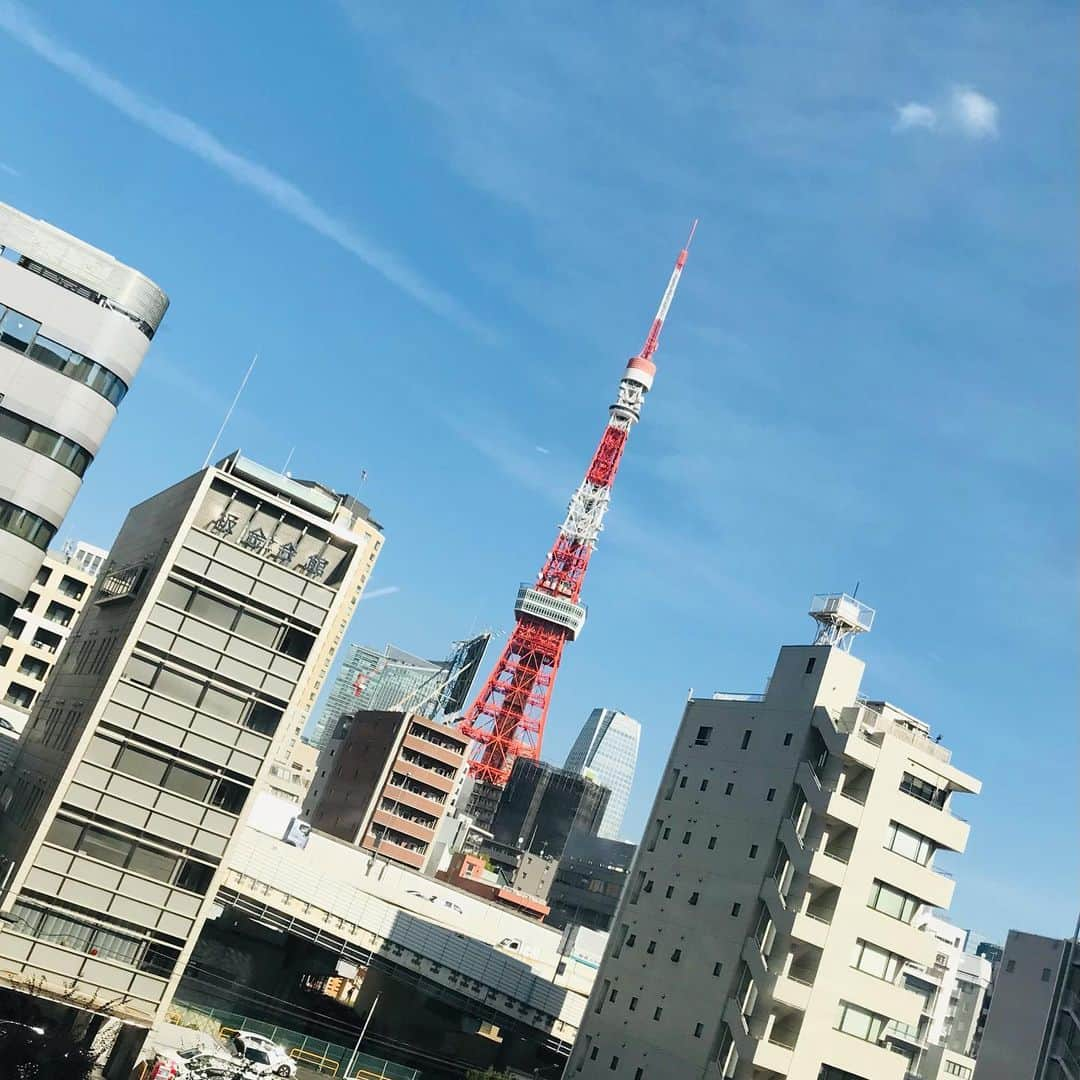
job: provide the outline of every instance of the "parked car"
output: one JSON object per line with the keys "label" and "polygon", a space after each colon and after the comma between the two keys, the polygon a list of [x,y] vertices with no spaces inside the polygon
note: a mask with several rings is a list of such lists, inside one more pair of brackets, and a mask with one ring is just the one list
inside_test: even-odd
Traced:
{"label": "parked car", "polygon": [[192,1051],[182,1052],[178,1055],[182,1061],[184,1071],[179,1075],[190,1077],[194,1080],[232,1080],[237,1071],[238,1062],[236,1058],[222,1051],[210,1051],[196,1049]]}
{"label": "parked car", "polygon": [[231,1042],[233,1048],[239,1056],[259,1067],[264,1067],[263,1075],[272,1075],[285,1078],[293,1078],[296,1073],[296,1062],[286,1054],[283,1048],[267,1037],[253,1032],[240,1031],[232,1037]]}

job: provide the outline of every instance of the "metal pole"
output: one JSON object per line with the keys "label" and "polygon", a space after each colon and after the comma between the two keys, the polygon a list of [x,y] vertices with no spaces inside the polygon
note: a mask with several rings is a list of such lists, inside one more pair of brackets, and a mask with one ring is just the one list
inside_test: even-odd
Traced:
{"label": "metal pole", "polygon": [[234,411],[258,358],[258,352],[253,358],[243,378],[234,398],[210,447],[203,464],[203,469],[208,466],[220,439]]}
{"label": "metal pole", "polygon": [[380,994],[376,994],[371,1007],[362,1027],[357,1039],[344,1074],[346,1080],[348,1079],[351,1072],[363,1038],[366,1033],[379,999]]}

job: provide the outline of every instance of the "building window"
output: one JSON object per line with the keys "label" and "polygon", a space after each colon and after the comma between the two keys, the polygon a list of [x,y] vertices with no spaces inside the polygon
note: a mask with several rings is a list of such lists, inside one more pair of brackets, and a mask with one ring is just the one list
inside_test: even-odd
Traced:
{"label": "building window", "polygon": [[81,478],[92,461],[92,455],[78,443],[51,429],[4,408],[0,408],[0,437],[8,439],[58,463]]}
{"label": "building window", "polygon": [[767,790],[766,801],[770,802],[774,801],[776,793],[776,788],[771,788]]}
{"label": "building window", "polygon": [[647,953],[651,955],[655,953],[656,945],[657,944],[655,940],[651,940],[647,947]]}
{"label": "building window", "polygon": [[55,535],[57,529],[44,519],[0,497],[0,529],[9,533],[33,545],[43,551],[47,550]]}
{"label": "building window", "polygon": [[699,746],[705,746],[710,743],[713,730],[712,726],[700,726],[694,741],[694,745]]}
{"label": "building window", "polygon": [[695,1038],[701,1038],[704,1029],[703,1024],[699,1022],[700,1023],[695,1024],[693,1034]]}
{"label": "building window", "polygon": [[636,941],[636,935],[631,933],[627,937],[625,943],[627,947],[633,947]]}
{"label": "building window", "polygon": [[741,902],[736,902],[732,904],[731,915],[734,917],[739,915],[741,910]]}
{"label": "building window", "polygon": [[699,898],[699,893],[696,891],[691,893],[688,902],[690,905],[695,906],[698,904]]}
{"label": "building window", "polygon": [[935,846],[931,840],[923,835],[907,828],[892,820],[888,825],[885,848],[905,858],[926,866],[935,853]]}
{"label": "building window", "polygon": [[702,779],[700,786],[700,791],[703,792],[707,790],[708,784],[708,779]]}
{"label": "building window", "polygon": [[733,793],[735,784],[732,782],[727,782],[725,789],[725,795],[729,796]]}
{"label": "building window", "polygon": [[671,898],[674,891],[673,886],[669,885],[665,891],[665,898]]}
{"label": "building window", "polygon": [[916,897],[894,888],[879,880],[874,880],[872,887],[871,894],[868,906],[888,916],[909,924],[920,906],[920,901]]}
{"label": "building window", "polygon": [[651,893],[653,889],[653,879],[650,879],[645,882],[643,891],[646,893]]}
{"label": "building window", "polygon": [[689,832],[684,833],[682,840],[683,845],[687,845],[690,843],[692,834],[688,831]]}
{"label": "building window", "polygon": [[618,1056],[613,1056],[609,1068],[611,1071],[615,1071],[617,1069],[619,1062]]}
{"label": "building window", "polygon": [[28,687],[12,681],[9,686],[4,698],[5,702],[22,709],[29,709],[33,702],[35,695],[35,691]]}
{"label": "building window", "polygon": [[653,1017],[654,1021],[659,1021],[662,1015],[663,1009],[661,1006],[655,1008]]}
{"label": "building window", "polygon": [[629,1002],[628,1007],[628,1011],[635,1011],[637,1007],[639,999],[635,996],[632,996]]}
{"label": "building window", "polygon": [[969,1080],[972,1076],[972,1069],[958,1062],[950,1061],[946,1061],[944,1065],[944,1072],[946,1075],[955,1076],[963,1080]]}
{"label": "building window", "polygon": [[598,1046],[594,1046],[590,1053],[590,1060],[596,1060],[598,1053]]}
{"label": "building window", "polygon": [[756,843],[750,846],[749,855],[749,859],[756,859],[758,853],[759,847]]}
{"label": "building window", "polygon": [[681,779],[679,785],[680,789],[687,787],[688,777],[684,775]]}
{"label": "building window", "polygon": [[1015,960],[1011,959],[1006,962],[1006,972],[1011,973],[1015,970]]}
{"label": "building window", "polygon": [[614,1003],[616,1001],[618,992],[617,989],[611,989],[608,999],[610,1003]]}
{"label": "building window", "polygon": [[840,1012],[836,1026],[838,1030],[869,1042],[877,1043],[881,1041],[888,1021],[886,1017],[865,1010],[849,1003],[840,1001]]}
{"label": "building window", "polygon": [[792,741],[793,737],[793,733],[785,733],[783,744],[785,747],[790,745]]}
{"label": "building window", "polygon": [[1042,968],[1041,981],[1044,982],[1049,982],[1051,975],[1051,968]]}
{"label": "building window", "polygon": [[665,828],[662,832],[661,836],[662,840],[667,840],[670,836],[670,828]]}
{"label": "building window", "polygon": [[671,960],[674,964],[680,962],[681,958],[681,949],[676,948],[671,955]]}
{"label": "building window", "polygon": [[752,729],[746,729],[742,738],[740,749],[745,750],[749,748],[752,734]]}
{"label": "building window", "polygon": [[723,966],[722,962],[715,962],[712,973],[714,977],[719,977],[722,972]]}
{"label": "building window", "polygon": [[816,657],[810,657],[807,662],[804,674],[811,674],[816,666]]}
{"label": "building window", "polygon": [[0,343],[25,354],[40,327],[40,323],[12,309],[6,309],[0,306]]}
{"label": "building window", "polygon": [[717,842],[717,837],[714,836],[709,838],[708,845],[708,850],[714,850],[716,846]]}
{"label": "building window", "polygon": [[644,1073],[643,1068],[639,1067],[635,1071],[633,1080],[644,1080]]}
{"label": "building window", "polygon": [[871,976],[891,983],[895,981],[904,963],[903,958],[861,939],[857,939],[855,949],[855,956],[851,966]]}

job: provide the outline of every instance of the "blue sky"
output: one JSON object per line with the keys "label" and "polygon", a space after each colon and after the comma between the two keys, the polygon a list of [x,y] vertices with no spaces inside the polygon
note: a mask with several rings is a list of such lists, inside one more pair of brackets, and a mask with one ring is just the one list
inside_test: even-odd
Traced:
{"label": "blue sky", "polygon": [[810,640],[810,593],[855,587],[879,612],[876,630],[857,646],[869,667],[864,689],[927,719],[985,790],[960,809],[974,824],[952,911],[958,921],[1000,936],[1009,926],[1062,935],[1076,918],[1076,80],[1076,7],[1055,3],[746,5],[424,4],[396,17],[359,3],[296,5],[40,4],[34,11],[0,0],[0,198],[68,229],[148,272],[172,295],[173,307],[70,516],[67,533],[108,544],[128,507],[198,467],[253,352],[261,359],[224,442],[279,468],[294,446],[293,472],[357,490],[385,525],[388,543],[349,637],[440,656],[450,640],[486,624],[508,630],[516,583],[534,575],[599,434],[624,360],[639,346],[691,217],[703,220],[660,350],[657,383],[630,446],[586,592],[590,624],[564,657],[544,753],[559,762],[593,705],[621,707],[643,721],[642,759],[627,825],[640,828],[688,691],[760,689],[780,644]]}

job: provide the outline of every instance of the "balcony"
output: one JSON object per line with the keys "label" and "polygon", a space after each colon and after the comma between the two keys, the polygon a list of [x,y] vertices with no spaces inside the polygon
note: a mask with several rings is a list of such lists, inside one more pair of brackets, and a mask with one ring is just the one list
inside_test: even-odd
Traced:
{"label": "balcony", "polygon": [[842,886],[847,870],[846,861],[837,858],[829,854],[827,850],[819,848],[813,852],[808,869],[810,876],[821,882],[838,887]]}
{"label": "balcony", "polygon": [[805,799],[815,813],[824,813],[828,797],[822,786],[820,778],[812,763],[805,760],[799,763],[796,773],[796,780],[803,792]]}
{"label": "balcony", "polygon": [[403,746],[435,760],[442,765],[456,771],[460,767],[464,754],[464,749],[451,749],[436,741],[421,734],[422,729],[415,727],[403,739]]}
{"label": "balcony", "polygon": [[807,1010],[812,989],[812,985],[789,976],[777,976],[773,989],[773,996],[776,1001],[795,1009],[803,1011]]}
{"label": "balcony", "polygon": [[401,816],[393,812],[378,808],[372,815],[372,822],[406,836],[414,838],[423,845],[429,844],[434,835],[434,829]]}
{"label": "balcony", "polygon": [[861,822],[863,811],[863,804],[856,799],[846,794],[841,790],[830,795],[828,799],[825,812],[828,817],[845,824],[857,828]]}
{"label": "balcony", "polygon": [[790,932],[791,936],[801,941],[819,948],[824,948],[830,929],[830,923],[818,916],[803,912],[799,912],[794,916]]}
{"label": "balcony", "polygon": [[386,786],[383,793],[386,797],[424,813],[439,817],[443,814],[444,805],[432,798],[390,782]]}
{"label": "balcony", "polygon": [[905,793],[905,797],[897,802],[896,818],[899,823],[926,836],[940,846],[952,851],[961,852],[965,850],[971,826],[950,812],[947,808],[940,808],[913,795]]}
{"label": "balcony", "polygon": [[937,871],[930,865],[923,865],[891,851],[883,850],[880,865],[880,876],[882,880],[918,898],[928,905],[939,908],[946,908],[950,906],[955,884],[951,877]]}

